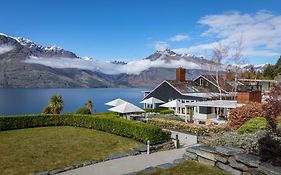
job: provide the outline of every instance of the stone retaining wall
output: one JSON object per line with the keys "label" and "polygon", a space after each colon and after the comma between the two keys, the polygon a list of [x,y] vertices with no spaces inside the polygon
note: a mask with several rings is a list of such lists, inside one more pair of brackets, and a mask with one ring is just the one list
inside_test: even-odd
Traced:
{"label": "stone retaining wall", "polygon": [[189,160],[194,160],[204,164],[217,167],[233,175],[281,175],[281,167],[272,166],[271,164],[267,163],[261,163],[259,157],[254,155],[248,154],[242,149],[235,147],[231,147],[219,146],[215,147],[201,146],[194,146],[186,149],[186,153],[184,155],[184,159]]}

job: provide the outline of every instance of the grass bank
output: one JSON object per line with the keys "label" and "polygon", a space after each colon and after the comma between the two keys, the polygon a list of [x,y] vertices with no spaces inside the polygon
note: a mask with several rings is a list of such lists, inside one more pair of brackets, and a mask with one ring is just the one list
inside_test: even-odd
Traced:
{"label": "grass bank", "polygon": [[0,134],[0,166],[1,174],[5,175],[6,174],[12,175],[13,174],[31,174],[35,172],[45,171],[51,169],[60,168],[77,163],[89,160],[94,160],[101,159],[111,154],[121,152],[142,145],[142,144],[134,140],[96,130],[66,126],[54,126],[50,127],[46,127],[22,129],[7,131],[1,131]]}
{"label": "grass bank", "polygon": [[228,175],[225,172],[215,167],[208,166],[192,161],[186,161],[182,163],[181,163],[176,166],[165,170],[166,169],[156,169],[154,172],[146,174],[140,173],[136,174],[139,175]]}

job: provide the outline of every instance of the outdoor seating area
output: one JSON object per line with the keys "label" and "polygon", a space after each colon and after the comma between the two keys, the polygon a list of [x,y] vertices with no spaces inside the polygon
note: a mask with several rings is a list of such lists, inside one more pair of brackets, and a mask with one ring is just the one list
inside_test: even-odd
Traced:
{"label": "outdoor seating area", "polygon": [[[222,125],[227,123],[228,114],[230,110],[239,107],[243,105],[236,102],[238,101],[224,100],[197,101],[185,101],[176,99],[165,103],[163,101],[153,97],[144,100],[139,103],[145,104],[143,109],[131,103],[121,99],[115,99],[105,104],[112,107],[107,110],[114,112],[119,113],[119,115],[125,119],[146,122],[152,117],[161,115],[157,110],[164,109],[166,108],[170,110],[174,111],[174,113],[168,115],[171,117],[178,117],[182,118],[186,122],[192,122],[196,124],[215,125]],[[150,106],[152,108],[146,108]],[[144,109],[150,109],[146,111]]]}

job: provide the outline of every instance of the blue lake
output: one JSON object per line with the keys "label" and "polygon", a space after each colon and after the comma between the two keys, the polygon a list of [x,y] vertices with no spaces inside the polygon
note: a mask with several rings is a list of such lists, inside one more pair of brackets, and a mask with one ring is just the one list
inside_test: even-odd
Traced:
{"label": "blue lake", "polygon": [[77,108],[85,106],[85,104],[88,100],[92,100],[94,104],[95,111],[100,112],[106,111],[110,107],[105,105],[105,103],[114,99],[119,98],[123,99],[136,105],[142,108],[142,104],[138,103],[143,99],[143,91],[148,89],[134,88],[94,88],[92,89],[0,89],[0,115],[5,115],[28,114],[41,113],[42,109],[47,105],[49,100],[52,95],[57,94],[62,95],[64,102],[64,108],[62,113],[67,113],[74,112]]}

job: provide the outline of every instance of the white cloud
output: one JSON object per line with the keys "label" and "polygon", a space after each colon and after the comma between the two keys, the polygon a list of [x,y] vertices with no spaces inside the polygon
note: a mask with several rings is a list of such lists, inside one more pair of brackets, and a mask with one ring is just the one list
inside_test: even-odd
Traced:
{"label": "white cloud", "polygon": [[188,40],[191,38],[187,35],[179,34],[177,35],[176,35],[170,38],[169,41],[175,42],[179,42]]}
{"label": "white cloud", "polygon": [[168,48],[169,46],[170,45],[166,42],[162,41],[159,41],[155,42],[154,46],[155,50],[162,51]]}
{"label": "white cloud", "polygon": [[201,66],[195,63],[184,61],[186,60],[172,60],[172,61],[168,63],[163,60],[159,59],[155,61],[148,60],[148,59],[133,61],[131,61],[124,65],[114,64],[110,62],[106,61],[94,60],[89,60],[69,58],[57,58],[37,57],[31,56],[30,58],[25,60],[24,62],[27,63],[31,63],[40,64],[51,67],[56,68],[75,68],[89,70],[94,71],[98,71],[102,72],[106,74],[118,74],[122,73],[131,74],[138,74],[145,70],[149,69],[150,68],[160,67],[169,68],[175,68],[179,66],[182,66],[188,69],[199,69],[202,67]]}
{"label": "white cloud", "polygon": [[3,54],[12,50],[13,49],[15,48],[12,46],[5,45],[1,45],[0,48],[0,54]]}
{"label": "white cloud", "polygon": [[242,37],[243,47],[243,54],[247,57],[260,57],[279,56],[281,49],[281,15],[277,15],[269,11],[259,11],[256,13],[252,14],[236,12],[230,12],[221,14],[213,15],[209,15],[202,18],[197,22],[202,25],[208,28],[200,35],[204,41],[204,39],[210,39],[214,42],[209,42],[196,45],[191,47],[174,49],[175,50],[181,52],[196,54],[205,53],[210,53],[218,42],[221,41],[225,44],[231,47],[236,43],[238,39]]}

